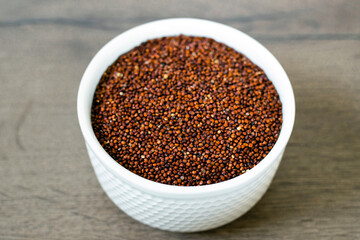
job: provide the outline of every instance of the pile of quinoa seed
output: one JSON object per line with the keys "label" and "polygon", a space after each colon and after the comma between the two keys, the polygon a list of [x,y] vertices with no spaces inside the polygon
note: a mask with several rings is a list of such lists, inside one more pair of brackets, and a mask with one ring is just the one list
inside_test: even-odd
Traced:
{"label": "pile of quinoa seed", "polygon": [[95,91],[91,113],[92,126],[98,140],[112,158],[130,171],[147,179],[166,184],[184,186],[196,186],[221,182],[239,176],[255,166],[267,155],[274,145],[279,135],[282,122],[282,106],[278,94],[273,85],[261,69],[244,56],[228,46],[208,38],[185,36],[181,35],[150,40],[120,56],[104,73]]}

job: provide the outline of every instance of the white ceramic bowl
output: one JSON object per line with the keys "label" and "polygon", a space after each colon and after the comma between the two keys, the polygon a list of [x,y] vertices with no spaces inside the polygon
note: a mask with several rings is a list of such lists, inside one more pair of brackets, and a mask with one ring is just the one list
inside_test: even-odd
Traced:
{"label": "white ceramic bowl", "polygon": [[[89,155],[97,177],[102,187],[111,200],[122,210],[127,214],[137,220],[152,227],[170,231],[189,232],[201,231],[215,228],[230,222],[242,215],[255,205],[267,190],[275,174],[292,131],[295,115],[295,104],[293,92],[290,82],[284,70],[272,54],[254,39],[234,28],[221,24],[205,20],[185,18],[169,19],[152,22],[133,28],[117,36],[103,47],[90,62],[83,76],[79,89],[77,107],[79,121]],[[124,168],[112,159],[102,147],[95,136],[91,124],[90,114],[94,91],[103,73],[118,57],[146,40],[165,36],[180,35],[178,34],[209,37],[226,44],[244,54],[252,61],[263,69],[278,91],[283,107],[283,124],[278,140],[268,155],[256,166],[242,175],[227,181],[210,185],[187,187],[166,185],[148,180],[137,175]]]}

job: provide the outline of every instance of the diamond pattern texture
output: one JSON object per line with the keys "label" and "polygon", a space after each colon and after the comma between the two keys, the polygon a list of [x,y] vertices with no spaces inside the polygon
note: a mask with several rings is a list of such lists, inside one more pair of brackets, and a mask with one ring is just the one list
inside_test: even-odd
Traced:
{"label": "diamond pattern texture", "polygon": [[202,231],[218,227],[234,220],[242,215],[254,206],[267,190],[278,167],[282,156],[280,156],[267,168],[256,177],[255,181],[247,182],[240,186],[237,186],[226,194],[214,192],[214,195],[210,197],[199,197],[179,199],[161,197],[144,192],[121,180],[121,176],[114,176],[112,172],[109,172],[88,146],[87,147],[90,159],[97,177],[103,189],[112,201],[123,211],[128,215],[139,221],[152,227],[164,230],[180,232],[191,232]]}

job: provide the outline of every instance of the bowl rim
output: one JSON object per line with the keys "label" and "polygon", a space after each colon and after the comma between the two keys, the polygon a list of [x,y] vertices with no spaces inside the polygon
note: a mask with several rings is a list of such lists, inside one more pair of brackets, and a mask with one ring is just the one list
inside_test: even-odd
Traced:
{"label": "bowl rim", "polygon": [[[295,99],[292,87],[289,78],[276,58],[262,45],[254,39],[241,31],[223,24],[212,21],[194,18],[169,18],[146,23],[130,29],[118,35],[102,47],[92,59],[85,71],[81,80],[77,97],[77,107],[78,119],[82,133],[88,148],[95,154],[97,158],[102,164],[108,170],[118,179],[146,192],[162,196],[173,197],[182,197],[198,195],[207,196],[212,193],[216,192],[220,194],[230,191],[236,187],[245,183],[255,178],[275,161],[278,156],[282,154],[289,140],[294,125],[295,117]],[[90,97],[92,102],[94,92],[89,92],[89,82],[91,77],[94,73],[94,66],[103,61],[105,51],[115,44],[116,44],[127,36],[146,29],[167,25],[175,25],[178,24],[184,24],[200,26],[204,25],[219,28],[225,31],[229,31],[255,44],[263,54],[267,54],[273,64],[280,72],[283,81],[288,91],[286,101],[289,108],[285,110],[289,113],[286,119],[283,117],[282,127],[278,138],[275,144],[267,156],[260,161],[257,165],[243,174],[234,178],[221,182],[207,185],[197,186],[179,186],[164,184],[152,181],[135,174],[118,163],[102,148],[93,131],[90,118],[89,110],[85,107]],[[283,104],[283,115],[284,117],[284,102]],[[118,53],[119,56],[124,53]],[[166,34],[163,36],[171,36]]]}

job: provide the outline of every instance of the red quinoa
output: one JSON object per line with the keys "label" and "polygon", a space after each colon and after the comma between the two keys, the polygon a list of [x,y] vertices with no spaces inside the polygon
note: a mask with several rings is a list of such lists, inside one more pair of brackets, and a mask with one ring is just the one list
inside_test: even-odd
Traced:
{"label": "red quinoa", "polygon": [[96,89],[91,112],[92,125],[96,136],[103,147],[115,161],[134,173],[150,180],[166,184],[185,186],[193,186],[217,183],[239,176],[256,165],[267,155],[274,145],[279,135],[282,122],[282,106],[278,95],[272,83],[260,68],[244,56],[228,46],[208,38],[185,36],[181,35],[150,40],[120,56],[104,73]]}

